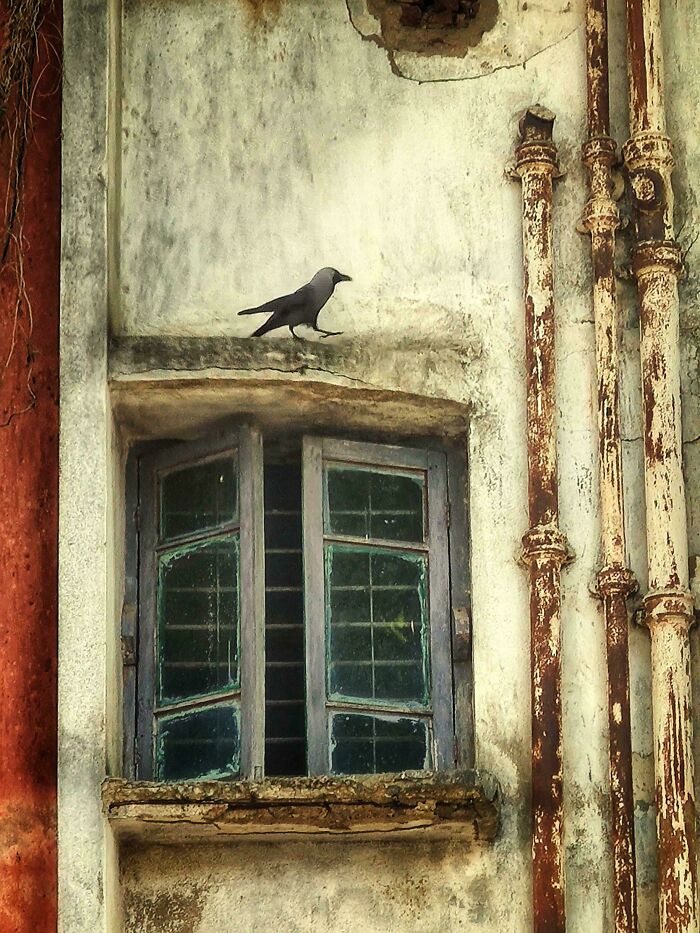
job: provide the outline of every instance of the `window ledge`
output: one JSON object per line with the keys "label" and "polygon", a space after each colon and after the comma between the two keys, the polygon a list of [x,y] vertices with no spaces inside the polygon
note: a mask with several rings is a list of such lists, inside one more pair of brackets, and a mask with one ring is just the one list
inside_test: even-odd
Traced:
{"label": "window ledge", "polygon": [[123,843],[138,841],[157,843],[209,842],[249,836],[267,836],[272,834],[361,837],[424,835],[457,837],[469,842],[494,840],[499,824],[500,795],[497,783],[490,775],[474,771],[438,775],[414,772],[349,778],[330,777],[269,779],[261,783],[209,781],[173,784],[106,779],[102,787],[103,809],[118,839]]}

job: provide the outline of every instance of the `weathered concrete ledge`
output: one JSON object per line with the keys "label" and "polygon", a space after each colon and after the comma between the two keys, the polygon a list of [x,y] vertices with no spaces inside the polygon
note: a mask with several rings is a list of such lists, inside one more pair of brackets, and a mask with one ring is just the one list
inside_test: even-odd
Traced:
{"label": "weathered concrete ledge", "polygon": [[184,336],[138,336],[112,337],[109,346],[109,375],[112,380],[138,379],[168,372],[171,376],[236,371],[242,372],[267,370],[302,374],[319,371],[355,383],[372,385],[352,375],[353,371],[372,369],[372,361],[392,357],[401,359],[418,354],[425,359],[434,357],[436,364],[448,357],[456,362],[469,363],[481,355],[481,343],[467,338],[462,342],[434,340],[428,350],[425,340],[410,333],[392,337],[390,345],[376,338],[365,341],[342,341],[332,343],[317,339],[254,340],[229,336],[204,337]]}
{"label": "weathered concrete ledge", "polygon": [[[109,375],[115,416],[130,436],[138,439],[185,438],[226,425],[234,412],[239,419],[251,419],[263,429],[278,432],[342,429],[362,433],[381,432],[385,436],[434,436],[456,438],[465,435],[471,406],[459,398],[446,397],[445,385],[464,385],[468,352],[454,348],[428,351],[406,343],[393,348],[287,340],[265,342],[228,337],[127,337],[113,339],[110,345]],[[453,366],[455,379],[438,376]]]}
{"label": "weathered concrete ledge", "polygon": [[285,778],[259,782],[205,782],[173,784],[106,779],[102,787],[103,809],[118,839],[123,843],[142,841],[161,844],[223,841],[240,836],[266,836],[271,834],[361,837],[365,835],[394,837],[422,835],[456,837],[468,842],[488,842],[495,838],[499,825],[500,793],[497,782],[487,774],[470,771],[443,775],[428,775],[419,772],[352,778]]}
{"label": "weathered concrete ledge", "polygon": [[173,377],[180,373],[187,375],[216,371],[278,370],[287,373],[303,373],[316,370],[342,376],[342,370],[360,363],[367,352],[367,348],[349,344],[332,344],[315,340],[276,340],[267,342],[227,336],[209,337],[157,336],[113,337],[109,347],[110,362],[109,369],[111,379],[133,379],[160,373],[170,373]]}

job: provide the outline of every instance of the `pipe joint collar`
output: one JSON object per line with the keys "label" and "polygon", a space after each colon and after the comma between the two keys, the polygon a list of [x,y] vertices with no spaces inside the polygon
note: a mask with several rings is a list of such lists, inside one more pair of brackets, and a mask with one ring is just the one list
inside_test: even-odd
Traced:
{"label": "pipe joint collar", "polygon": [[642,132],[631,137],[623,146],[622,153],[627,170],[631,174],[635,172],[651,169],[655,169],[663,174],[670,175],[675,163],[671,139],[667,135],[651,132]]}
{"label": "pipe joint collar", "polygon": [[615,201],[608,197],[594,196],[589,199],[584,208],[580,223],[580,229],[585,232],[593,233],[598,232],[615,232],[620,226],[619,212]]}
{"label": "pipe joint collar", "polygon": [[570,550],[566,536],[556,527],[551,525],[535,525],[523,536],[522,543],[523,547],[522,560],[528,566],[537,561],[548,561],[563,565],[573,560],[573,554]]}
{"label": "pipe joint collar", "polygon": [[561,174],[559,167],[555,143],[528,141],[520,144],[516,150],[516,158],[514,172],[516,176],[521,178],[529,174],[547,174],[559,178]]}
{"label": "pipe joint collar", "polygon": [[650,274],[657,272],[665,272],[680,277],[683,270],[682,255],[680,248],[674,240],[646,240],[637,244],[632,250],[632,271],[635,277],[639,280]]}
{"label": "pipe joint collar", "polygon": [[674,590],[650,592],[643,600],[642,622],[649,627],[659,623],[673,623],[680,624],[689,629],[695,621],[694,610],[694,601],[692,593],[680,589]]}
{"label": "pipe joint collar", "polygon": [[622,595],[626,598],[638,589],[638,583],[633,573],[628,568],[617,566],[608,566],[603,568],[599,571],[597,576],[596,591],[600,598],[609,596]]}
{"label": "pipe joint collar", "polygon": [[605,162],[611,166],[614,164],[616,156],[616,143],[610,136],[596,136],[588,139],[582,146],[582,160],[589,168],[598,162]]}

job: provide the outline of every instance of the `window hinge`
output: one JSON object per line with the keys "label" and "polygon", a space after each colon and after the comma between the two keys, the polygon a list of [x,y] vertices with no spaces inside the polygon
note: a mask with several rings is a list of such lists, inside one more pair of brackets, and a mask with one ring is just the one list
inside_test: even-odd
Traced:
{"label": "window hinge", "polygon": [[468,662],[470,659],[471,637],[471,615],[469,606],[453,607],[453,634],[454,660],[458,662]]}

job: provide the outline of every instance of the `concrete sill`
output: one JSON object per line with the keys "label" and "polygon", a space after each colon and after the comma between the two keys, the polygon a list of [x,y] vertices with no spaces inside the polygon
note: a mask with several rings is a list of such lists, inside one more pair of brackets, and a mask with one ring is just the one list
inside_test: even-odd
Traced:
{"label": "concrete sill", "polygon": [[118,421],[130,437],[144,440],[162,438],[189,438],[230,424],[233,416],[252,420],[265,431],[284,433],[339,430],[391,434],[462,438],[467,428],[468,406],[462,401],[427,392],[422,372],[442,372],[450,357],[458,383],[467,356],[443,349],[428,351],[423,347],[392,349],[385,347],[357,348],[291,340],[252,341],[226,337],[208,338],[138,338],[117,338],[110,343],[109,373],[112,405]]}
{"label": "concrete sill", "polygon": [[415,772],[352,778],[327,777],[270,779],[263,782],[208,782],[167,784],[107,778],[102,785],[103,808],[118,840],[123,843],[142,841],[156,844],[224,841],[228,839],[274,835],[361,838],[412,838],[421,836],[458,838],[466,842],[491,841],[496,837],[499,819],[499,792],[497,782],[487,774],[471,771],[438,775]]}

